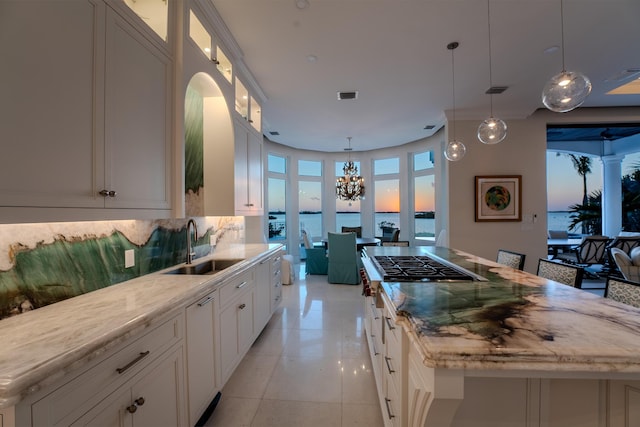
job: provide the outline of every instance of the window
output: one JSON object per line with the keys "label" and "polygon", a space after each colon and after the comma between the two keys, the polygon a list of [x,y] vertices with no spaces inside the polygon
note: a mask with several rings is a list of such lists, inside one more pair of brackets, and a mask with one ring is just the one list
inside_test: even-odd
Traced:
{"label": "window", "polygon": [[435,194],[434,155],[433,151],[427,151],[413,154],[413,182],[414,192],[413,196],[414,218],[414,238],[420,240],[435,240]]}
{"label": "window", "polygon": [[307,231],[309,238],[319,238],[323,236],[322,197],[322,161],[298,160],[298,175],[305,178],[298,180],[299,218],[300,228]]}
{"label": "window", "polygon": [[268,240],[271,242],[285,243],[287,235],[286,220],[286,158],[268,153],[267,159],[268,181],[267,193],[268,201]]}
{"label": "window", "polygon": [[383,233],[382,227],[391,227],[400,228],[400,183],[399,179],[400,163],[398,157],[383,159],[377,159],[373,161],[374,179],[374,223],[375,229],[374,234],[380,237]]}

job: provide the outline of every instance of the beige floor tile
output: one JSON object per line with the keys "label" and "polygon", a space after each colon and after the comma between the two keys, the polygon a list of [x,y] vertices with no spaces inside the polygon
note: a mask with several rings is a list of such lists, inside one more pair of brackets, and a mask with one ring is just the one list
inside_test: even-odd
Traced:
{"label": "beige floor tile", "polygon": [[342,405],[342,427],[356,427],[360,426],[371,427],[383,427],[384,425],[381,411],[378,404],[373,405],[359,404],[348,404],[346,403]]}
{"label": "beige floor tile", "polygon": [[206,423],[204,427],[249,427],[257,411],[261,401],[260,399],[251,399],[227,397],[223,394],[220,401],[212,415]]}
{"label": "beige floor tile", "polygon": [[279,356],[268,356],[251,354],[247,354],[225,385],[222,391],[223,396],[249,398],[261,398],[263,395],[269,380],[279,359]]}
{"label": "beige floor tile", "polygon": [[260,405],[253,422],[252,427],[340,427],[344,425],[341,421],[341,405],[338,403],[327,403],[271,400],[263,400]]}
{"label": "beige floor tile", "polygon": [[378,401],[377,390],[370,361],[367,357],[360,359],[343,359],[342,362],[343,369],[342,374],[342,403],[349,403],[370,404],[375,405]]}
{"label": "beige floor tile", "polygon": [[265,399],[341,403],[341,370],[340,359],[304,357],[293,357],[283,356],[279,361],[268,384],[264,395]]}
{"label": "beige floor tile", "polygon": [[285,346],[287,340],[290,334],[290,330],[282,328],[278,328],[267,326],[256,340],[250,349],[248,354],[270,356],[280,356]]}
{"label": "beige floor tile", "polygon": [[342,333],[340,330],[322,329],[315,330],[299,329],[293,329],[289,331],[289,337],[282,353],[284,356],[295,357],[305,357],[318,359],[329,358],[336,361],[342,357]]}

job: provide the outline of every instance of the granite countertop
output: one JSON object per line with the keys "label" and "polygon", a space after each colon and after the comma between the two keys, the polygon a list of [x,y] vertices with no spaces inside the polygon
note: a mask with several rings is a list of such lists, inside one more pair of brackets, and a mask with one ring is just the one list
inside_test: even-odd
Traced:
{"label": "granite countertop", "polygon": [[385,299],[392,305],[408,332],[409,338],[420,352],[425,366],[477,370],[517,370],[601,373],[617,373],[627,378],[640,373],[640,310],[596,295],[523,272],[460,251],[437,247],[412,248],[367,248],[368,255],[427,254],[432,253],[487,279],[487,281],[459,282],[408,282],[382,283]]}
{"label": "granite countertop", "polygon": [[66,300],[0,321],[0,409],[16,404],[26,396],[59,379],[70,370],[75,370],[131,336],[143,331],[153,322],[175,315],[188,304],[210,292],[225,279],[253,265],[264,256],[270,256],[281,248],[281,244],[237,244],[216,251],[213,255],[194,260],[194,264],[207,259],[241,259],[246,260],[213,275],[186,275],[162,274],[165,270],[147,275]]}

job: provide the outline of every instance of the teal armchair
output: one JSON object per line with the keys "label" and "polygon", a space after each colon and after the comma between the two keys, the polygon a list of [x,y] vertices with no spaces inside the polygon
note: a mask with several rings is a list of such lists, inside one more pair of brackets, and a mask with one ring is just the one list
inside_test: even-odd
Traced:
{"label": "teal armchair", "polygon": [[360,265],[359,255],[357,249],[355,233],[328,233],[328,249],[329,253],[328,278],[329,283],[358,285],[360,281],[359,269]]}
{"label": "teal armchair", "polygon": [[310,241],[306,230],[302,230],[303,243],[305,248],[306,255],[305,268],[306,274],[315,275],[326,275],[328,271],[328,263],[327,252],[324,247],[314,247]]}

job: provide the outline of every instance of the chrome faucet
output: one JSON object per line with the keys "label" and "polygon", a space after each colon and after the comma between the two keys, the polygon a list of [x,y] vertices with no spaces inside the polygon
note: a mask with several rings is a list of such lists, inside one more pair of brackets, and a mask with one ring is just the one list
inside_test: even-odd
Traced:
{"label": "chrome faucet", "polygon": [[187,237],[187,247],[186,264],[191,264],[194,256],[196,252],[192,249],[191,232],[192,226],[195,234],[194,238],[197,242],[198,234],[196,222],[192,219],[189,219],[187,223],[186,230],[187,234],[186,239]]}

